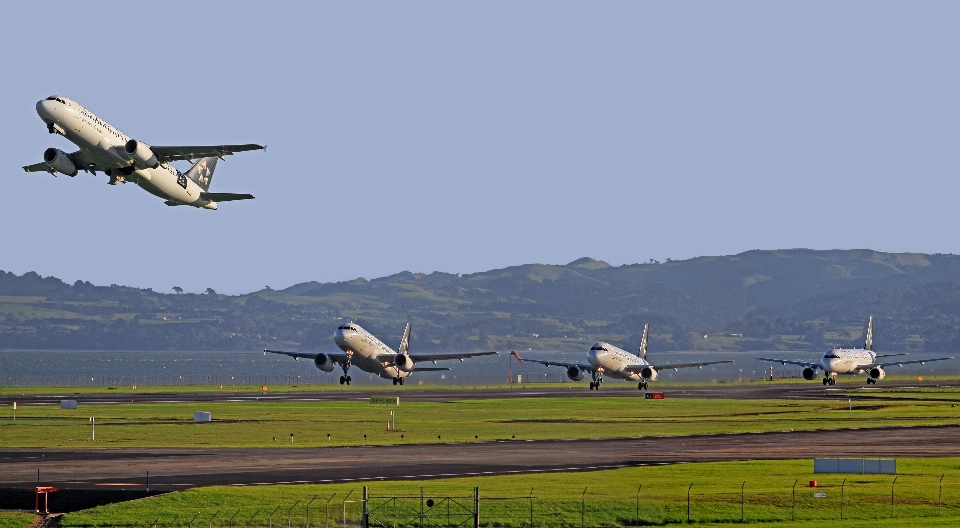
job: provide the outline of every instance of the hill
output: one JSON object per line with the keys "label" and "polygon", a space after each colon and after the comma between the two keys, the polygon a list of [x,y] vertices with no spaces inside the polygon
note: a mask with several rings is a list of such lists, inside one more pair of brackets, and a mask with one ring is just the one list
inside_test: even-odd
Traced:
{"label": "hill", "polygon": [[954,351],[960,342],[960,255],[893,254],[866,250],[796,250],[750,251],[738,255],[616,266],[586,257],[564,265],[529,264],[467,275],[404,272],[382,278],[331,283],[306,282],[281,290],[263,290],[240,296],[163,293],[123,286],[97,286],[78,281],[71,286],[51,277],[0,272],[0,329],[3,348],[41,349],[228,350],[274,346],[333,349],[331,334],[338,321],[354,319],[391,344],[398,339],[405,320],[414,323],[414,347],[423,350],[511,349],[576,350],[599,338],[634,348],[644,322],[652,324],[651,349],[769,350],[774,349],[808,350],[859,342],[867,315],[877,316],[875,345],[885,350]]}

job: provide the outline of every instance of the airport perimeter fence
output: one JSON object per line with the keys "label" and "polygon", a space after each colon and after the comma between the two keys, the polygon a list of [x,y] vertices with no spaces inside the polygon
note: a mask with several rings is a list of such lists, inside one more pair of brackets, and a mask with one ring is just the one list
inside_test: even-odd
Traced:
{"label": "airport perimeter fence", "polygon": [[744,481],[737,488],[726,491],[694,483],[665,490],[642,486],[612,494],[608,492],[591,493],[589,488],[566,496],[551,492],[540,495],[534,488],[523,494],[482,492],[480,488],[465,489],[446,493],[426,493],[423,488],[411,494],[377,494],[367,486],[341,494],[304,496],[277,504],[247,504],[209,508],[201,511],[153,513],[142,519],[95,517],[96,509],[67,516],[64,526],[160,528],[311,528],[421,528],[503,526],[519,528],[572,528],[657,525],[691,523],[771,523],[795,521],[875,521],[939,517],[948,524],[960,521],[960,490],[944,490],[932,476],[925,485],[897,483],[897,477],[883,481],[867,481],[851,476],[828,486],[811,488],[798,483],[763,487]]}
{"label": "airport perimeter fence", "polygon": [[316,374],[293,375],[289,374],[253,374],[251,375],[149,375],[127,376],[94,376],[60,375],[27,376],[23,375],[8,375],[3,380],[6,386],[46,386],[61,387],[84,386],[107,387],[157,386],[197,385],[204,386],[220,386],[227,388],[236,385],[252,385],[256,386],[267,385],[326,385],[339,384],[339,376]]}

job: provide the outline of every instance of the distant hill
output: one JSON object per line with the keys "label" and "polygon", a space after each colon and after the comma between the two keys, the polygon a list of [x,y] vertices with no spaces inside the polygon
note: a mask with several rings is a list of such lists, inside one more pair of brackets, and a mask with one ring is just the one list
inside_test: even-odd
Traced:
{"label": "distant hill", "polygon": [[382,278],[331,283],[305,282],[282,290],[263,290],[239,296],[163,293],[121,286],[100,287],[79,281],[70,286],[54,278],[0,272],[0,347],[9,348],[133,349],[142,350],[258,349],[266,345],[331,350],[333,329],[340,320],[355,319],[389,343],[398,340],[405,320],[414,323],[413,348],[423,350],[511,349],[578,350],[598,338],[635,348],[643,323],[652,323],[652,350],[703,349],[736,350],[808,350],[859,343],[867,316],[877,316],[875,345],[885,350],[957,351],[960,338],[960,255],[891,254],[867,250],[795,250],[748,251],[737,255],[618,266],[585,257],[564,265],[529,264],[467,275],[404,272]]}

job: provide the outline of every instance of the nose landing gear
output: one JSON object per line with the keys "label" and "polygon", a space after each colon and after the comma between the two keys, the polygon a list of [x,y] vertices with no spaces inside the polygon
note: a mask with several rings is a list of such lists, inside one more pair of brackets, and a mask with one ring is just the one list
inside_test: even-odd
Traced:
{"label": "nose landing gear", "polygon": [[638,390],[647,390],[648,388],[647,382],[641,380],[638,385]]}
{"label": "nose landing gear", "polygon": [[344,375],[340,377],[340,384],[343,385],[345,384],[349,386],[352,380],[348,374],[348,370],[352,364],[348,361],[343,364],[343,369]]}
{"label": "nose landing gear", "polygon": [[590,390],[599,390],[601,384],[603,380],[602,375],[594,371],[593,375],[593,380],[590,384]]}

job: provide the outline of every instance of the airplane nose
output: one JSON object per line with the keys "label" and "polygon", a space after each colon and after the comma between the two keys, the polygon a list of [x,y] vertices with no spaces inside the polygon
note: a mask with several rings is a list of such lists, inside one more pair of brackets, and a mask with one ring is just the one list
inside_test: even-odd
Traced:
{"label": "airplane nose", "polygon": [[57,103],[55,101],[45,100],[39,100],[36,105],[36,110],[38,114],[43,120],[52,122],[56,119],[55,113]]}

